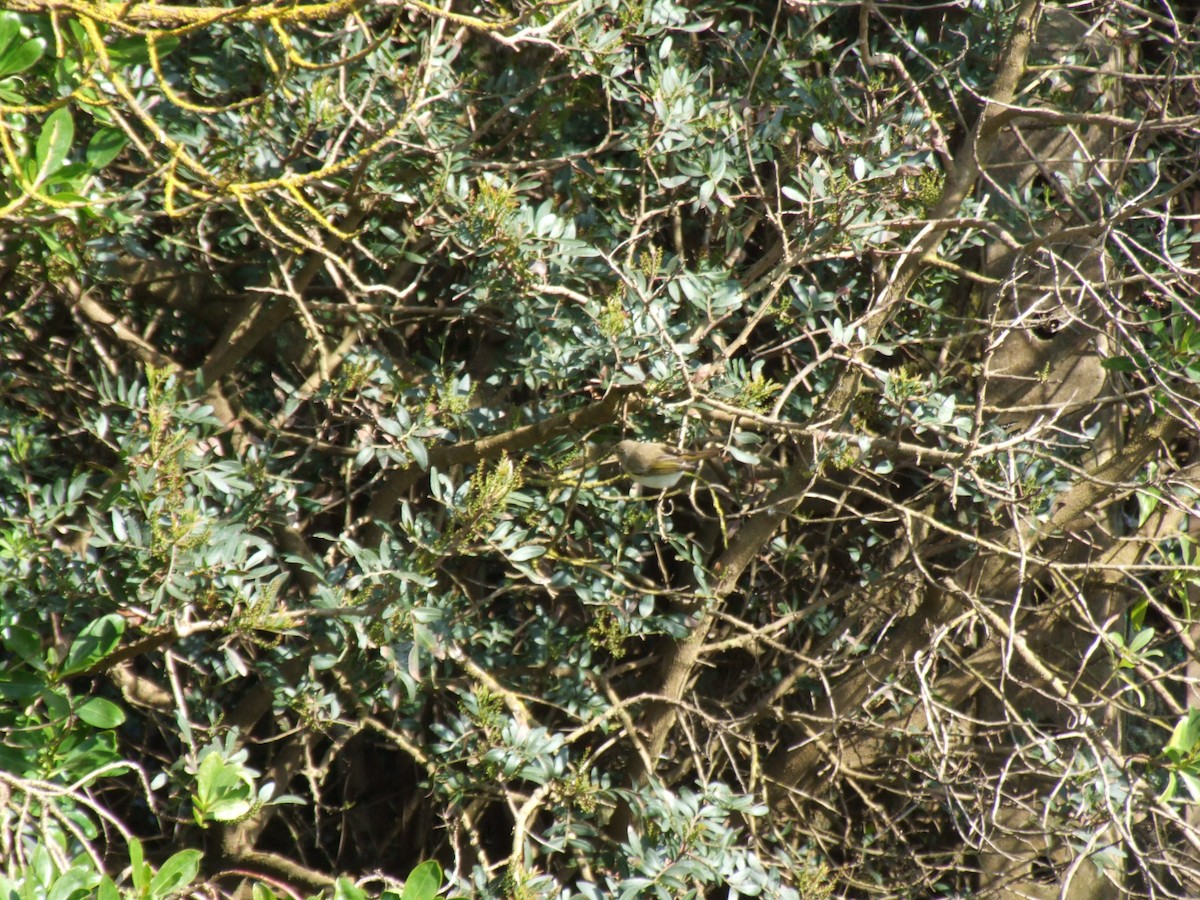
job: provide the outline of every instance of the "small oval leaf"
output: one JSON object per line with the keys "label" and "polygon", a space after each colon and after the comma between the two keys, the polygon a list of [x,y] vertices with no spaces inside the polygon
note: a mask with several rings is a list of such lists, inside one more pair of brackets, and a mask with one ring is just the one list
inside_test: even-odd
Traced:
{"label": "small oval leaf", "polygon": [[96,697],[88,700],[76,710],[77,716],[86,723],[96,728],[109,729],[117,727],[125,721],[125,715],[122,709],[114,703],[105,699]]}
{"label": "small oval leaf", "polygon": [[168,859],[151,881],[150,894],[154,897],[160,897],[181,889],[191,883],[199,872],[199,864],[203,855],[201,851],[192,849],[178,851]]}
{"label": "small oval leaf", "polygon": [[103,128],[96,132],[89,141],[86,153],[87,164],[93,169],[101,169],[108,165],[124,148],[128,142],[127,135],[115,129]]}
{"label": "small oval leaf", "polygon": [[33,66],[44,54],[47,42],[41,38],[36,38],[24,42],[8,53],[0,61],[0,78],[19,73]]}
{"label": "small oval leaf", "polygon": [[39,179],[43,179],[61,167],[70,151],[71,144],[74,138],[74,124],[68,107],[64,106],[50,114],[39,136],[36,148],[36,156]]}
{"label": "small oval leaf", "polygon": [[105,658],[119,643],[125,627],[125,620],[119,615],[114,613],[95,620],[88,624],[73,641],[61,673],[66,676],[87,670]]}

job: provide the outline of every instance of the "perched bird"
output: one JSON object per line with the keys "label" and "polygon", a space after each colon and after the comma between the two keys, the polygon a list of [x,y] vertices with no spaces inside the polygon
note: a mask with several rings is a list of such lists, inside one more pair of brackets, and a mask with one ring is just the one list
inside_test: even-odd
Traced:
{"label": "perched bird", "polygon": [[718,455],[720,451],[715,448],[699,451],[679,451],[665,444],[657,442],[645,442],[627,439],[616,444],[615,453],[622,467],[636,482],[650,488],[663,489],[674,487],[686,472],[697,470],[702,460]]}

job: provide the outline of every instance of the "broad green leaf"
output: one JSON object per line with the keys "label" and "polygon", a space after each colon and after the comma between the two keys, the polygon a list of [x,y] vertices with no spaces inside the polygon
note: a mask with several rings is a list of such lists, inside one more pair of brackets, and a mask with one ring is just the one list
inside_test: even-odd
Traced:
{"label": "broad green leaf", "polygon": [[125,621],[121,616],[114,613],[95,620],[88,624],[73,641],[60,675],[65,676],[74,674],[87,670],[109,655],[119,643],[125,628]]}
{"label": "broad green leaf", "polygon": [[162,866],[150,883],[150,898],[163,897],[188,885],[196,878],[203,855],[201,851],[194,849],[186,849],[173,854]]}
{"label": "broad green leaf", "polygon": [[348,879],[343,877],[336,880],[334,891],[334,900],[368,900],[368,894],[361,888],[355,885]]}
{"label": "broad green leaf", "polygon": [[77,716],[86,723],[94,727],[106,729],[114,728],[122,724],[125,720],[125,713],[118,705],[103,698],[96,697],[88,700],[76,710]]}
{"label": "broad green leaf", "polygon": [[[46,187],[65,187],[73,191],[81,189],[87,177],[93,174],[93,170],[85,162],[71,162],[63,165],[53,173],[45,178],[44,182]],[[65,192],[55,191],[55,198],[61,200],[65,198]]]}
{"label": "broad green leaf", "polygon": [[1133,358],[1129,356],[1117,356],[1105,358],[1101,361],[1101,366],[1108,371],[1129,372],[1137,371],[1139,367]]}
{"label": "broad green leaf", "polygon": [[[108,53],[113,63],[119,66],[144,65],[148,63],[150,58],[146,38],[140,37],[119,38],[108,45]],[[155,47],[160,58],[167,56],[179,46],[180,40],[175,37],[163,37],[156,40]]]}
{"label": "broad green leaf", "polygon": [[6,11],[0,14],[0,78],[23,71],[33,65],[44,53],[46,42],[43,38],[36,38],[18,43],[21,33],[21,19],[15,12]]}
{"label": "broad green leaf", "polygon": [[1200,709],[1193,708],[1189,710],[1188,716],[1178,722],[1165,749],[1176,752],[1182,756],[1194,753],[1200,744]]}
{"label": "broad green leaf", "polygon": [[5,56],[10,44],[20,34],[20,17],[15,13],[10,11],[0,12],[0,60]]}
{"label": "broad green leaf", "polygon": [[47,42],[41,38],[36,38],[24,42],[9,51],[0,61],[0,78],[5,77],[19,73],[33,66],[44,54]]}
{"label": "broad green leaf", "polygon": [[442,870],[436,860],[427,860],[413,869],[406,881],[401,900],[433,900],[441,886],[442,880]]}
{"label": "broad green leaf", "polygon": [[76,866],[68,869],[56,878],[45,896],[47,900],[85,900],[94,896],[94,887],[97,876],[96,871],[80,866]]}
{"label": "broad green leaf", "polygon": [[202,760],[197,776],[197,787],[193,797],[194,817],[202,824],[207,818],[220,822],[234,821],[246,815],[252,808],[253,785],[247,771],[235,763],[228,762],[218,752],[211,752]]}
{"label": "broad green leaf", "polygon": [[71,715],[72,709],[70,700],[66,693],[58,689],[48,689],[42,693],[41,699],[51,720],[64,720]]}
{"label": "broad green leaf", "polygon": [[6,651],[17,656],[26,662],[35,665],[43,660],[42,642],[40,636],[31,630],[17,625],[9,625],[0,634],[0,642]]}
{"label": "broad green leaf", "polygon": [[0,699],[19,702],[23,704],[38,696],[46,687],[45,676],[34,674],[26,670],[0,672]]}
{"label": "broad green leaf", "polygon": [[74,124],[69,108],[64,106],[51,113],[44,124],[37,142],[35,156],[39,175],[43,178],[57,170],[66,159],[74,138]]}

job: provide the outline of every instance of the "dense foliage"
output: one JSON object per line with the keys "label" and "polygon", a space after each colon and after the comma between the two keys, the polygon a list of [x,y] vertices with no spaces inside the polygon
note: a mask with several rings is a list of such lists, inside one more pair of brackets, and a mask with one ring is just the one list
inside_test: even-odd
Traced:
{"label": "dense foliage", "polygon": [[[441,888],[479,897],[1192,897],[1200,895],[1200,573],[1196,558],[1200,477],[1200,39],[1194,12],[1168,2],[754,3],[588,0],[454,6],[402,0],[197,5],[11,0],[0,16],[0,354],[0,897],[432,896]],[[715,457],[670,492],[636,488],[609,453],[622,437],[711,450]]]}

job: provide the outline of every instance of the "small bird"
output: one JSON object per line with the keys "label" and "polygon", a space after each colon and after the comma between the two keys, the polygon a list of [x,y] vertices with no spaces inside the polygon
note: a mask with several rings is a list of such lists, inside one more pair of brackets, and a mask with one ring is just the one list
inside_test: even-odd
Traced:
{"label": "small bird", "polygon": [[703,460],[718,455],[720,451],[715,448],[699,451],[679,451],[661,442],[645,442],[627,439],[616,444],[615,453],[623,469],[638,483],[650,488],[663,489],[674,487],[687,471],[695,471]]}

